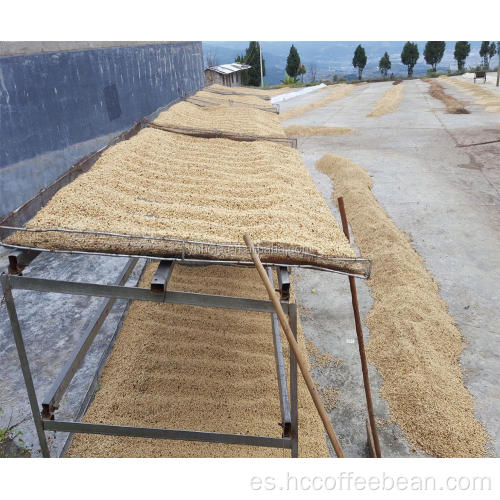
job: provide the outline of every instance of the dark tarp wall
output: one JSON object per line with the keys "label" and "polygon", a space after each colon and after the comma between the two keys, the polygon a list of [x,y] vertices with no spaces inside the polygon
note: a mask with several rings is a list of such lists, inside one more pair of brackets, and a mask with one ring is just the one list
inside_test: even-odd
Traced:
{"label": "dark tarp wall", "polygon": [[14,209],[56,178],[82,156],[104,145],[112,137],[121,131],[131,127],[135,121],[182,95],[191,94],[204,85],[202,49],[201,42],[178,42],[137,45],[125,43],[115,47],[10,56],[0,58],[0,216]]}

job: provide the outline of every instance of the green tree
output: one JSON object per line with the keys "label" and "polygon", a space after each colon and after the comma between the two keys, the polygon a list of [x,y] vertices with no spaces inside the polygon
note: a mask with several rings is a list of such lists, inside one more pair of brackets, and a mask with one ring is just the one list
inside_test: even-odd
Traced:
{"label": "green tree", "polygon": [[435,72],[437,64],[441,61],[445,51],[446,43],[443,41],[428,41],[425,46],[423,55],[427,64],[431,65],[433,71]]}
{"label": "green tree", "polygon": [[496,46],[495,42],[492,41],[490,44],[488,51],[489,58],[488,65],[488,69],[489,67],[489,63],[496,53],[497,53]]}
{"label": "green tree", "polygon": [[408,70],[408,77],[412,77],[413,73],[413,69],[418,60],[420,55],[419,52],[418,47],[416,43],[412,43],[408,41],[404,46],[401,55],[401,60],[402,64],[407,66]]}
{"label": "green tree", "polygon": [[491,58],[495,55],[496,51],[496,49],[495,42],[483,41],[481,45],[479,53],[483,60],[483,64],[485,68],[485,69],[489,69],[489,63]]}
{"label": "green tree", "polygon": [[483,65],[485,66],[489,66],[488,51],[489,53],[489,41],[483,41],[480,48],[479,54],[480,56],[483,60]]}
{"label": "green tree", "polygon": [[387,52],[386,51],[381,59],[380,58],[379,65],[379,69],[384,78],[387,77],[387,73],[391,68],[391,64],[389,56]]}
{"label": "green tree", "polygon": [[464,67],[466,58],[467,58],[470,52],[470,43],[467,41],[457,41],[455,45],[454,56],[457,62],[459,72],[462,71]]}
{"label": "green tree", "polygon": [[358,79],[361,80],[362,78],[362,74],[363,70],[366,66],[367,58],[364,48],[360,45],[359,44],[355,50],[354,55],[352,62],[353,66],[354,67],[358,69]]}
{"label": "green tree", "polygon": [[[241,81],[243,85],[257,86],[261,86],[260,56],[260,44],[256,41],[250,41],[249,46],[246,50],[244,55],[238,55],[234,61],[252,66],[247,70],[242,72]],[[265,76],[265,61],[263,57],[262,62],[262,75]]]}
{"label": "green tree", "polygon": [[288,57],[287,56],[286,72],[289,76],[295,79],[299,73],[300,67],[301,66],[300,59],[298,52],[294,45],[292,43]]}
{"label": "green tree", "polygon": [[304,76],[302,75],[306,74],[306,69],[305,65],[301,64],[297,73],[299,76],[300,74],[302,83],[303,83],[304,79]]}

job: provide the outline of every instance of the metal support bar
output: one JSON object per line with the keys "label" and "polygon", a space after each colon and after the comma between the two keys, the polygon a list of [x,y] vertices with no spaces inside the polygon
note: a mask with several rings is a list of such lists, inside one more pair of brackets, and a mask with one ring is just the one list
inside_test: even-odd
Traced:
{"label": "metal support bar", "polygon": [[[273,336],[273,341],[276,365],[281,414],[282,420],[283,436],[290,436],[291,418],[291,414],[290,403],[288,393],[286,372],[285,368],[279,323],[276,313],[271,313],[271,320]],[[273,275],[272,268],[268,266],[267,270],[270,281],[273,283]]]}
{"label": "metal support bar", "polygon": [[51,457],[43,427],[43,423],[40,415],[40,411],[29,364],[21,331],[16,310],[10,282],[9,275],[3,274],[0,277],[4,294],[13,334],[25,383],[35,426],[37,433],[41,450],[43,457]]}
{"label": "metal support bar", "polygon": [[290,281],[288,268],[284,266],[278,266],[277,270],[279,289],[282,300],[289,300],[290,296]]}
{"label": "metal support bar", "polygon": [[175,261],[161,261],[159,265],[151,282],[150,286],[151,292],[156,293],[162,294],[166,291],[169,280],[173,271]]}
{"label": "metal support bar", "polygon": [[63,432],[71,432],[91,434],[137,437],[142,438],[154,438],[174,440],[193,441],[232,444],[256,446],[280,448],[292,448],[291,439],[286,437],[278,438],[259,436],[184,430],[136,427],[87,423],[65,421],[43,420],[43,426],[45,430],[51,430]]}
{"label": "metal support bar", "polygon": [[33,250],[16,250],[8,254],[9,264],[9,268],[8,270],[9,274],[16,274],[20,275],[23,269],[29,265],[29,264],[41,253]]}
{"label": "metal support bar", "polygon": [[[62,293],[75,295],[94,296],[179,304],[216,308],[256,311],[270,313],[274,311],[274,307],[271,301],[266,300],[243,298],[175,291],[166,291],[163,295],[154,293],[146,288],[96,284],[43,279],[30,277],[10,276],[11,288],[17,289],[31,290],[54,293]],[[289,305],[286,301],[281,301],[282,310],[287,314]]]}
{"label": "metal support bar", "polygon": [[[290,349],[290,366],[289,370],[290,376],[290,389],[291,411],[291,420],[292,458],[296,458],[299,456],[298,443],[298,391],[297,368],[297,360],[291,348]],[[289,309],[289,318],[290,328],[296,341],[297,339],[297,307],[295,303],[291,303]]]}
{"label": "metal support bar", "polygon": [[[93,318],[88,322],[84,332],[75,348],[50,389],[42,401],[42,414],[44,418],[53,418],[53,411],[58,408],[59,402],[74,376],[96,336],[114,304],[117,299],[111,298],[104,300]],[[128,260],[115,283],[120,286],[125,285],[138,261],[137,257]]]}

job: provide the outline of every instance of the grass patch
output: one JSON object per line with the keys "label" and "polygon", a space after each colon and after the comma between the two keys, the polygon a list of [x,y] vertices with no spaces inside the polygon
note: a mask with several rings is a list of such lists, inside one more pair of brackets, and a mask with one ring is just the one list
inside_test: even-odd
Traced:
{"label": "grass patch", "polygon": [[[29,457],[31,456],[29,449],[25,448],[23,440],[20,437],[22,433],[21,431],[16,429],[19,423],[11,425],[10,418],[9,421],[5,427],[0,427],[0,458]],[[3,411],[0,407],[0,415]]]}

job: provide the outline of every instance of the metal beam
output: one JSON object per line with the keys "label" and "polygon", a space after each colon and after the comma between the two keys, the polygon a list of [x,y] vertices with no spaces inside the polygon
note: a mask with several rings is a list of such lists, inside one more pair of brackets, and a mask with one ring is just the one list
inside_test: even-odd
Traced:
{"label": "metal beam", "polygon": [[74,432],[78,433],[133,437],[206,442],[243,445],[282,448],[291,448],[291,438],[277,438],[261,436],[209,432],[185,430],[168,429],[136,427],[63,421],[47,420],[43,419],[43,429],[64,432]]}
{"label": "metal beam", "polygon": [[[54,409],[57,409],[59,402],[81,364],[87,352],[114,304],[116,300],[114,297],[103,301],[97,312],[87,324],[84,332],[80,338],[78,343],[50,389],[42,401],[43,415],[46,419],[52,417]],[[116,285],[122,286],[126,283],[138,261],[137,257],[128,260],[116,281]]]}
{"label": "metal beam", "polygon": [[[260,312],[274,312],[274,307],[271,301],[254,299],[175,291],[166,291],[163,295],[154,293],[146,288],[96,284],[92,283],[83,283],[55,280],[51,280],[29,277],[16,276],[12,275],[10,281],[13,289],[32,290],[53,293],[61,293],[74,295],[95,296],[178,304],[216,308],[253,311]],[[285,300],[281,302],[284,313],[288,313],[288,304]]]}
{"label": "metal beam", "polygon": [[[271,320],[273,336],[273,341],[276,365],[281,414],[282,418],[283,435],[288,436],[290,432],[291,420],[291,414],[290,403],[288,393],[286,372],[285,368],[279,322],[276,313],[271,313]],[[267,270],[270,281],[273,283],[273,275],[272,268],[268,266]]]}
{"label": "metal beam", "polygon": [[161,261],[158,266],[150,285],[151,292],[161,294],[165,293],[170,278],[174,267],[175,261]]}

